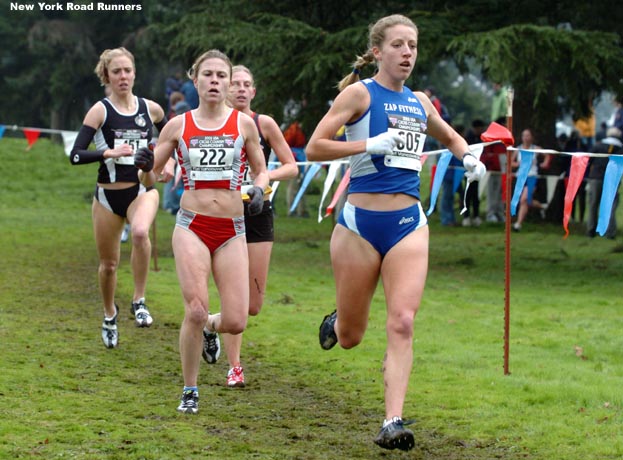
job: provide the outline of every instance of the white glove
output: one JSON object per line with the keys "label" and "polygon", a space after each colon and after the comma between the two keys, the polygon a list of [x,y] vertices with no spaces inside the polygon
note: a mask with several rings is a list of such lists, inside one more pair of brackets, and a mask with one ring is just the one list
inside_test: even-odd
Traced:
{"label": "white glove", "polygon": [[391,154],[393,149],[395,148],[398,143],[403,142],[402,137],[398,134],[394,132],[385,132],[371,138],[366,139],[366,153],[373,154],[380,154],[382,155]]}
{"label": "white glove", "polygon": [[463,157],[463,165],[466,170],[465,176],[469,182],[478,181],[482,179],[486,173],[486,169],[485,165],[472,154],[467,152]]}

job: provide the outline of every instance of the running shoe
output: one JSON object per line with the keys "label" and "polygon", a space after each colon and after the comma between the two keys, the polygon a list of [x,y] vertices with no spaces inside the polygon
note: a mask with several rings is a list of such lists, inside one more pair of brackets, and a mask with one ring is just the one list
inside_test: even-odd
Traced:
{"label": "running shoe", "polygon": [[121,242],[124,243],[128,241],[130,233],[130,230],[131,228],[129,224],[125,224],[120,239]]}
{"label": "running shoe", "polygon": [[102,339],[104,343],[107,348],[113,348],[117,347],[119,335],[117,327],[117,320],[119,308],[115,303],[115,314],[113,318],[108,321],[105,316],[102,327]]}
{"label": "running shoe", "polygon": [[227,375],[227,386],[231,388],[241,388],[245,387],[243,368],[239,365],[230,369]]}
{"label": "running shoe", "polygon": [[199,399],[198,392],[194,390],[187,390],[183,392],[180,404],[176,410],[183,413],[192,414],[198,414],[198,401]]}
{"label": "running shoe", "polygon": [[218,334],[215,332],[211,332],[204,328],[203,331],[203,338],[204,336],[202,355],[203,359],[209,364],[213,364],[216,363],[220,355],[220,342]]}
{"label": "running shoe", "polygon": [[331,349],[338,342],[337,337],[334,329],[337,316],[336,310],[330,314],[325,316],[320,326],[319,331],[319,339],[320,345],[322,349],[327,350]]}
{"label": "running shoe", "polygon": [[131,312],[135,319],[135,325],[138,327],[149,327],[153,324],[153,319],[145,303],[145,298],[141,298],[135,302],[133,300],[131,307]]}
{"label": "running shoe", "polygon": [[401,418],[396,416],[391,419],[388,423],[384,424],[379,433],[375,438],[374,441],[377,445],[385,449],[399,449],[405,451],[411,450],[414,446],[414,435],[412,431],[403,427],[405,423]]}

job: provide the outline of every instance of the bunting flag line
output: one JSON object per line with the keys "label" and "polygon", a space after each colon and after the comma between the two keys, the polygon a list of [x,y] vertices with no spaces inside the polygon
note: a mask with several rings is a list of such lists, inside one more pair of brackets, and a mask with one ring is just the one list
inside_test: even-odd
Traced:
{"label": "bunting flag line", "polygon": [[291,214],[295,211],[297,206],[305,191],[311,182],[313,178],[319,171],[322,165],[321,163],[312,163],[307,170],[301,185],[294,200],[293,201],[289,211]]}
{"label": "bunting flag line", "polygon": [[318,210],[318,224],[323,220],[322,211],[323,204],[326,197],[330,189],[331,185],[334,182],[337,172],[341,165],[337,163],[331,163],[329,166],[326,177],[324,183],[323,191],[322,193]]}
{"label": "bunting flag line", "polygon": [[609,159],[606,169],[603,186],[599,210],[598,224],[596,230],[600,236],[604,236],[609,226],[612,209],[614,201],[623,172],[623,157],[616,155],[612,155]]}
{"label": "bunting flag line", "polygon": [[42,132],[36,129],[23,129],[23,132],[27,140],[28,144],[26,150],[30,150],[34,144],[38,139],[41,133]]}
{"label": "bunting flag line", "polygon": [[61,134],[62,135],[65,152],[65,154],[69,157],[74,144],[76,137],[77,139],[78,132],[70,131],[62,131]]}
{"label": "bunting flag line", "polygon": [[[471,153],[481,153],[484,146],[499,143],[505,144],[508,150],[517,150],[528,153],[521,155],[520,167],[516,174],[517,180],[511,205],[511,212],[514,217],[523,186],[527,185],[530,198],[536,178],[528,178],[522,167],[528,168],[529,161],[523,159],[537,153],[552,154],[562,154],[571,156],[571,167],[568,179],[565,179],[565,205],[563,215],[563,227],[565,231],[565,238],[569,234],[568,225],[573,201],[581,183],[588,159],[592,157],[610,157],[608,164],[600,206],[598,233],[602,236],[606,233],[608,217],[611,212],[616,191],[620,182],[623,169],[623,157],[615,155],[587,152],[568,152],[549,149],[535,149],[527,150],[513,147],[514,141],[511,133],[503,126],[492,122],[481,138],[483,143],[469,145]],[[74,131],[42,128],[23,127],[15,125],[0,124],[0,140],[4,137],[7,130],[22,131],[27,141],[26,150],[30,150],[42,133],[59,134],[63,139],[65,154],[69,155],[78,132]],[[451,153],[446,149],[423,152],[421,160],[423,165],[429,156],[440,156],[437,165],[431,165],[430,204],[427,216],[434,211],[442,180],[447,170]],[[301,161],[296,165],[308,169],[294,202],[295,207],[321,166],[329,166],[335,163],[348,166],[349,160],[336,160],[319,162]],[[331,214],[337,201],[348,186],[350,170],[347,170],[326,211],[325,218]],[[548,186],[547,201],[550,203],[558,182],[563,176],[545,176]],[[479,181],[478,195],[483,197],[491,172],[487,172],[483,180]],[[332,180],[325,180],[325,199],[332,184]],[[273,168],[281,164],[272,160],[268,167]],[[271,195],[271,201],[274,196],[279,183],[276,182]]]}
{"label": "bunting flag line", "polygon": [[275,195],[280,183],[280,181],[273,181],[273,184],[271,185],[272,191],[269,197],[270,202],[272,203],[274,199]]}
{"label": "bunting flag line", "polygon": [[478,181],[478,197],[482,199],[486,190],[486,187],[488,182],[491,175],[491,172],[487,171],[484,176],[482,180]]}
{"label": "bunting flag line", "polygon": [[326,210],[325,218],[331,215],[338,201],[345,191],[350,181],[350,168],[347,168],[337,188],[331,201]]}
{"label": "bunting flag line", "polygon": [[566,173],[562,172],[560,176],[550,175],[545,175],[547,186],[547,194],[546,203],[549,204],[552,200],[556,189],[557,183],[561,180],[563,180]]}
{"label": "bunting flag line", "polygon": [[570,171],[564,198],[563,225],[565,232],[565,240],[569,234],[568,225],[573,206],[573,202],[584,177],[589,158],[588,156],[585,155],[581,156],[572,157]]}
{"label": "bunting flag line", "polygon": [[441,154],[436,166],[436,171],[433,180],[431,191],[430,203],[428,211],[426,213],[427,216],[430,216],[434,210],[441,186],[444,177],[450,161],[453,154],[448,150],[444,150]]}
{"label": "bunting flag line", "polygon": [[[513,195],[511,201],[511,215],[515,216],[520,197],[527,179],[534,155],[533,151],[521,150],[519,151],[520,157],[520,165],[516,175],[516,182]],[[528,202],[530,202],[531,194],[529,188],[528,195]]]}

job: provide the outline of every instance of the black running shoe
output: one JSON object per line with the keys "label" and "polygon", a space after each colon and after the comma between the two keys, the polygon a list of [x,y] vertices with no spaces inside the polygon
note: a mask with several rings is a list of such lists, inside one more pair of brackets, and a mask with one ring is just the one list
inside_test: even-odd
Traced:
{"label": "black running shoe", "polygon": [[202,355],[203,359],[209,364],[213,364],[216,363],[220,355],[220,342],[218,334],[215,332],[211,332],[204,328],[203,331],[203,338],[204,336]]}
{"label": "black running shoe", "polygon": [[107,348],[113,348],[117,347],[118,343],[119,335],[117,327],[117,318],[119,309],[115,303],[115,315],[111,320],[104,319],[102,326],[102,339],[104,343]]}
{"label": "black running shoe", "polygon": [[187,390],[183,392],[180,404],[176,410],[183,413],[192,414],[198,414],[198,392],[193,390]]}
{"label": "black running shoe", "polygon": [[405,428],[404,427],[405,422],[399,417],[393,417],[391,422],[381,428],[379,434],[375,437],[374,442],[379,446],[385,449],[399,449],[405,451],[411,450],[414,446],[414,435],[412,431]]}
{"label": "black running shoe", "polygon": [[332,312],[332,313],[324,317],[319,329],[319,339],[320,345],[324,350],[328,350],[332,348],[338,342],[336,334],[334,329],[337,316],[336,310]]}
{"label": "black running shoe", "polygon": [[131,307],[131,312],[135,319],[135,323],[137,327],[149,327],[153,324],[153,319],[145,303],[145,298],[141,298],[135,302],[133,300]]}

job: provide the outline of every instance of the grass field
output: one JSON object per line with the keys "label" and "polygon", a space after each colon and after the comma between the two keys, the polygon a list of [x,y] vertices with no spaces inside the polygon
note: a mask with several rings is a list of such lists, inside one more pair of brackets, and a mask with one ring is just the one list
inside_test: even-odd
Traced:
{"label": "grass field", "polygon": [[[169,241],[175,218],[161,211],[156,220],[157,271],[151,270],[147,298],[156,322],[150,329],[135,329],[128,311],[132,292],[128,246],[124,244],[116,299],[121,308],[119,349],[105,350],[100,338],[102,310],[97,283],[97,258],[91,229],[90,206],[97,165],[71,167],[61,147],[42,138],[27,152],[24,139],[0,138],[0,173],[4,180],[0,196],[0,458],[85,459],[451,459],[623,459],[623,322],[622,307],[623,249],[620,239],[584,238],[581,226],[572,227],[570,237],[564,241],[562,226],[530,223],[512,237],[510,376],[503,373],[504,228],[491,224],[477,228],[442,228],[437,215],[431,216],[430,271],[421,310],[416,319],[413,370],[404,415],[415,420],[416,448],[409,453],[382,451],[371,442],[383,418],[381,361],[384,353],[384,300],[380,287],[374,299],[369,329],[363,343],[353,350],[321,350],[316,339],[319,320],[334,307],[334,287],[328,258],[332,221],[286,217],[283,202],[277,200],[276,236],[265,306],[260,316],[250,319],[242,348],[248,387],[240,391],[225,389],[226,359],[212,366],[202,365],[200,380],[200,413],[193,417],[176,413],[182,382],[177,342],[183,309]],[[317,214],[318,194],[307,196],[312,216]],[[218,310],[218,296],[212,289],[212,306]]]}

